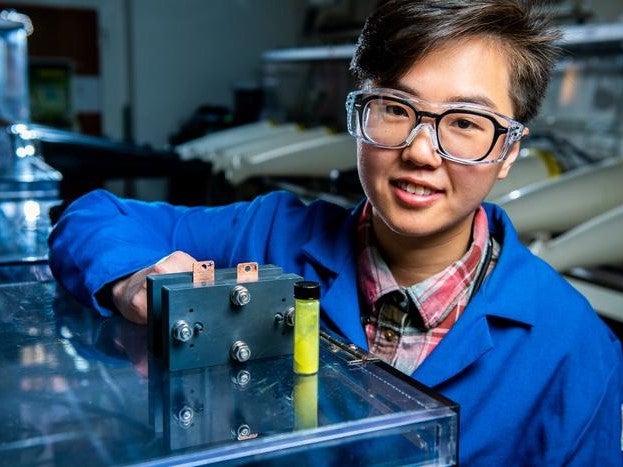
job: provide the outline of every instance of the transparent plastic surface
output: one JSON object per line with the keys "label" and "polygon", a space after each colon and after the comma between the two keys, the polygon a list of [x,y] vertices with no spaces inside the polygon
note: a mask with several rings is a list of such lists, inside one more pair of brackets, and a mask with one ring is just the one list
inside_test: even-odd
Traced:
{"label": "transparent plastic surface", "polygon": [[292,356],[287,356],[171,373],[162,371],[158,362],[147,355],[147,328],[129,322],[118,316],[103,319],[66,296],[54,281],[34,280],[42,275],[33,274],[33,281],[0,285],[0,381],[0,409],[4,415],[0,421],[0,465],[161,465],[185,463],[233,465],[451,465],[457,461],[458,407],[421,385],[326,335],[322,336],[319,374],[299,377],[292,372]]}
{"label": "transparent plastic surface", "polygon": [[57,200],[44,200],[30,199],[32,200],[0,201],[0,265],[9,263],[32,262],[47,260],[48,255],[48,248],[47,239],[51,228],[49,210],[61,202]]}

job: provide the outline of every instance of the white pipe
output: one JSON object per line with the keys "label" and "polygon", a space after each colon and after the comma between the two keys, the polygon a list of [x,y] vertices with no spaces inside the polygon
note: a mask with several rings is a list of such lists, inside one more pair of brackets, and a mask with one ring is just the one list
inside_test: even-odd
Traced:
{"label": "white pipe", "polygon": [[574,267],[588,267],[602,265],[614,265],[623,261],[623,205],[588,220],[558,237],[546,242],[536,242],[529,248],[559,271],[566,271]]}
{"label": "white pipe", "polygon": [[269,151],[276,150],[298,143],[324,137],[331,134],[330,130],[326,127],[317,127],[308,129],[269,135],[260,139],[257,139],[228,147],[214,154],[212,159],[213,165],[213,172],[225,171],[232,166],[237,166],[245,163],[241,161],[257,156],[256,155]]}
{"label": "white pipe", "polygon": [[516,190],[497,200],[498,204],[506,210],[521,235],[536,234],[543,232],[563,232],[593,217],[623,204],[623,158],[618,157],[567,172],[557,178],[544,180]]}
{"label": "white pipe", "polygon": [[291,132],[300,131],[300,126],[296,124],[292,123],[277,125],[269,121],[261,121],[227,129],[217,131],[181,144],[175,147],[175,151],[179,154],[182,160],[199,159],[206,161],[211,161],[215,153],[223,150],[229,147],[251,141],[263,139],[285,133]]}
{"label": "white pipe", "polygon": [[356,142],[351,136],[345,133],[327,135],[306,140],[297,141],[287,145],[272,148],[245,158],[233,159],[225,172],[227,179],[233,184],[238,184],[250,177],[255,176],[311,176],[328,177],[332,170],[344,170],[356,167]]}

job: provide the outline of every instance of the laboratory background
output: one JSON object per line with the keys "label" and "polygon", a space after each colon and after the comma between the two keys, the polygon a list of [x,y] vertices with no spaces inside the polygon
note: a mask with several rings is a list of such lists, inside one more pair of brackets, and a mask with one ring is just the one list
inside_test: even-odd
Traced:
{"label": "laboratory background", "polygon": [[[60,298],[47,267],[47,235],[58,216],[71,201],[96,188],[105,188],[121,196],[195,206],[228,204],[277,189],[292,191],[306,200],[326,199],[344,206],[355,206],[363,196],[356,171],[356,143],[346,130],[345,97],[355,86],[348,69],[357,36],[377,0],[17,0],[0,1],[0,309],[34,310],[46,319],[22,323],[0,310],[0,334],[11,354],[0,354],[0,381],[4,419],[0,424],[0,456],[15,465],[52,465],[87,456],[75,441],[92,432],[88,445],[96,464],[191,462],[197,449],[216,460],[249,456],[230,441],[253,440],[259,429],[276,434],[319,423],[301,416],[307,410],[289,396],[299,394],[299,401],[313,399],[315,388],[277,379],[280,364],[254,363],[254,386],[249,389],[250,373],[216,367],[189,374],[150,371],[148,380],[135,377],[149,365],[127,342],[158,339],[159,330],[149,329],[147,335],[120,320],[104,321]],[[623,0],[554,0],[541,2],[554,15],[563,32],[560,55],[546,98],[509,176],[495,186],[488,198],[506,209],[526,246],[553,266],[582,294],[619,338],[623,336]],[[302,441],[324,452],[357,440],[363,426],[393,436],[402,411],[418,404],[428,408],[421,424],[406,427],[417,437],[423,462],[451,465],[455,459],[457,414],[452,404],[423,390],[418,399],[392,403],[368,400],[354,388],[371,382],[347,371],[359,357],[335,342],[324,342],[331,353],[332,390],[360,409],[335,420],[322,437],[266,437],[258,448],[258,459],[270,459],[270,452],[294,452]],[[380,368],[365,376],[398,396],[406,382]],[[175,370],[194,367],[189,358],[160,349]],[[259,271],[269,280],[289,286],[292,279],[279,269]],[[95,439],[95,434],[122,426],[132,433],[110,440]],[[386,414],[381,425],[365,425],[375,410]],[[96,389],[78,393],[79,385],[102,389],[98,396]],[[182,341],[185,329],[178,328],[173,336]],[[217,394],[228,395],[209,409]],[[20,362],[18,373],[6,362]],[[278,415],[294,409],[294,417]],[[271,295],[260,289],[256,296]]]}

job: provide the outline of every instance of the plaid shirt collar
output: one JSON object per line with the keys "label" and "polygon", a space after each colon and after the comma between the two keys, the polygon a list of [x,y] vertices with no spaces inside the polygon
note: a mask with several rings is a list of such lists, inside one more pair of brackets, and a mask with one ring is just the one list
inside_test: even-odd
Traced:
{"label": "plaid shirt collar", "polygon": [[372,229],[371,216],[372,209],[370,203],[366,202],[358,222],[358,273],[360,289],[368,311],[376,317],[381,301],[389,299],[399,307],[418,311],[420,322],[418,326],[424,329],[432,329],[439,325],[460,300],[471,290],[482,267],[489,238],[487,218],[483,208],[479,208],[474,218],[473,229],[473,240],[471,246],[462,258],[428,279],[405,288],[398,285],[377,247]]}

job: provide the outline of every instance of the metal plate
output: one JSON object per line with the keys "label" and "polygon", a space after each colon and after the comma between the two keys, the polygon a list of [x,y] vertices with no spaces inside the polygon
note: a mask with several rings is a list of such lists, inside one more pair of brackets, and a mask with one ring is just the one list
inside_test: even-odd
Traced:
{"label": "metal plate", "polygon": [[[148,319],[151,353],[163,359],[164,364],[170,371],[212,366],[232,362],[232,346],[238,344],[246,352],[250,351],[250,359],[256,359],[291,354],[293,345],[293,329],[286,318],[294,307],[293,284],[303,278],[294,274],[283,274],[281,268],[269,265],[259,267],[258,280],[251,282],[239,282],[239,271],[235,268],[216,270],[214,283],[193,284],[191,273],[148,276]],[[232,297],[242,285],[247,304],[237,305]]]}

